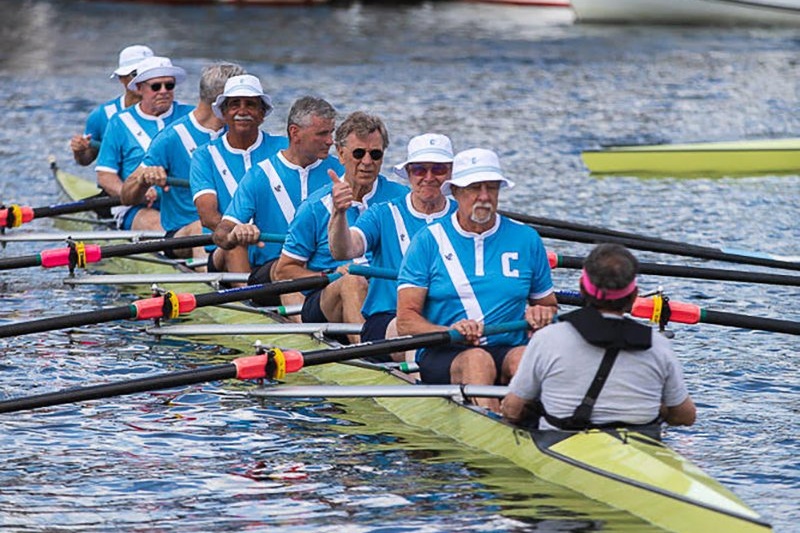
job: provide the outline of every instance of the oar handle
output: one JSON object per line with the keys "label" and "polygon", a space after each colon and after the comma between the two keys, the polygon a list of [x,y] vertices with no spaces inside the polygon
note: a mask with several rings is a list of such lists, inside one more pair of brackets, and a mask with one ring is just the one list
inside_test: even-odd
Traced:
{"label": "oar handle", "polygon": [[348,272],[351,274],[366,277],[377,278],[393,280],[397,280],[398,271],[394,269],[369,266],[370,265],[352,264],[348,268]]}
{"label": "oar handle", "polygon": [[181,188],[190,188],[190,181],[186,179],[177,178],[173,177],[167,177],[166,181],[166,185],[169,186]]}

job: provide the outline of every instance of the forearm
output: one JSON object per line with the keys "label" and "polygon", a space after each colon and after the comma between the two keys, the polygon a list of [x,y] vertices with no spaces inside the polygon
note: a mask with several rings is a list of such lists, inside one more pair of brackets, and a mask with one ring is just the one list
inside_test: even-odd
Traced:
{"label": "forearm", "polygon": [[279,258],[274,271],[275,281],[282,280],[289,280],[322,275],[320,272],[310,270],[306,267],[306,263],[300,262],[282,254]]}
{"label": "forearm", "polygon": [[501,403],[501,411],[504,418],[513,423],[519,423],[525,418],[527,410],[527,401],[513,393],[508,393]]}
{"label": "forearm", "polygon": [[120,200],[123,205],[135,205],[145,201],[145,195],[150,186],[142,178],[142,168],[135,170],[135,172],[124,181],[120,190]]}
{"label": "forearm", "polygon": [[121,191],[123,184],[123,182],[117,174],[104,171],[97,171],[97,184],[110,196],[116,197],[120,196]]}
{"label": "forearm", "polygon": [[363,242],[355,235],[349,227],[345,213],[334,211],[330,218],[328,229],[329,246],[332,257],[337,260],[346,260],[361,256],[364,252]]}

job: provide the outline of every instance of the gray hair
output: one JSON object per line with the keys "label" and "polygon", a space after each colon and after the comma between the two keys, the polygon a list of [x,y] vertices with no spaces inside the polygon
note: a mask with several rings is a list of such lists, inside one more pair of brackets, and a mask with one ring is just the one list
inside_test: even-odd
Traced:
{"label": "gray hair", "polygon": [[[617,244],[604,243],[595,247],[584,260],[583,267],[590,281],[600,289],[609,290],[616,290],[625,288],[634,280],[639,268],[639,263],[635,256],[624,246]],[[615,300],[599,300],[589,295],[584,293],[587,303],[593,306],[613,310],[624,311],[631,301],[631,295]]]}
{"label": "gray hair", "polygon": [[379,117],[360,111],[357,111],[350,114],[338,127],[336,131],[335,141],[337,146],[346,146],[346,140],[349,135],[353,133],[358,137],[365,137],[377,130],[381,135],[383,140],[383,149],[385,150],[389,145],[389,137],[388,132],[383,122]]}
{"label": "gray hair", "polygon": [[225,84],[230,77],[246,74],[245,69],[238,64],[225,62],[220,62],[204,67],[201,72],[199,90],[200,100],[208,104],[212,104],[219,95],[223,93]]}
{"label": "gray hair", "polygon": [[290,110],[288,115],[287,126],[296,125],[300,127],[308,127],[311,123],[312,117],[317,117],[327,120],[335,120],[337,114],[335,109],[330,103],[323,99],[310,96],[303,96],[295,101]]}

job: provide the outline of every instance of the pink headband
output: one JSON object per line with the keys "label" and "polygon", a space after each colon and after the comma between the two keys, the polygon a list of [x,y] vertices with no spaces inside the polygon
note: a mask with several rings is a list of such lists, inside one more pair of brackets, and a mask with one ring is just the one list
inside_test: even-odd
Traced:
{"label": "pink headband", "polygon": [[587,294],[599,300],[616,300],[629,295],[637,288],[636,280],[635,279],[624,288],[611,290],[601,289],[592,283],[584,268],[581,274],[580,282]]}

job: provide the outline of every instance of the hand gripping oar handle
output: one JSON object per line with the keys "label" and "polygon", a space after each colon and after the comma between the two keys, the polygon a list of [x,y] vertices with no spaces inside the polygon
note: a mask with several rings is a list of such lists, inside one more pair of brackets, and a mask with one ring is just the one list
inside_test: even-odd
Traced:
{"label": "hand gripping oar handle", "polygon": [[[282,379],[286,373],[296,372],[305,367],[334,362],[350,360],[362,357],[429,346],[448,344],[462,337],[454,329],[356,345],[308,352],[304,355],[298,351],[273,349],[258,355],[238,358],[231,363],[109,384],[103,384],[77,389],[48,393],[22,398],[0,401],[0,413],[6,413],[148,391],[185,386],[212,381],[235,378],[240,379]],[[489,335],[524,329],[529,325],[524,321],[517,321],[485,327],[484,334]]]}
{"label": "hand gripping oar handle", "polygon": [[0,325],[0,338],[36,333],[126,319],[145,320],[159,318],[173,318],[190,312],[196,308],[223,304],[276,294],[282,294],[324,287],[342,276],[337,273],[275,282],[194,295],[189,293],[177,294],[168,291],[165,295],[136,301],[129,305],[83,312],[36,320]]}

